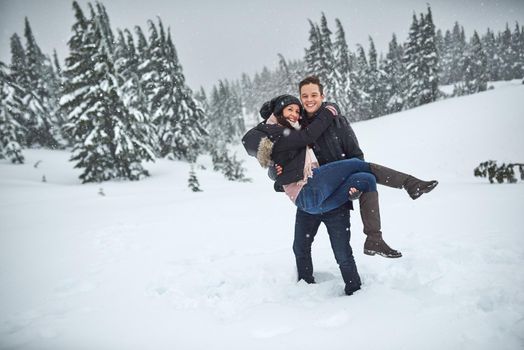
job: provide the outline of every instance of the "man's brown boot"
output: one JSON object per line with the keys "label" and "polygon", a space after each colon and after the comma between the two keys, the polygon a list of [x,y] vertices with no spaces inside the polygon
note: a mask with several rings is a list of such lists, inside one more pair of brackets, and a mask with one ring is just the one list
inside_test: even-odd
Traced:
{"label": "man's brown boot", "polygon": [[412,199],[416,199],[423,194],[431,191],[438,185],[438,181],[434,180],[430,181],[423,181],[412,176],[374,163],[370,163],[370,168],[376,179],[378,184],[400,189],[404,188]]}
{"label": "man's brown boot", "polygon": [[389,247],[382,237],[379,205],[378,196],[378,192],[364,192],[360,198],[360,209],[364,230],[364,232],[367,236],[364,246],[364,254],[371,255],[379,254],[384,257],[391,258],[398,258],[402,256],[400,252]]}

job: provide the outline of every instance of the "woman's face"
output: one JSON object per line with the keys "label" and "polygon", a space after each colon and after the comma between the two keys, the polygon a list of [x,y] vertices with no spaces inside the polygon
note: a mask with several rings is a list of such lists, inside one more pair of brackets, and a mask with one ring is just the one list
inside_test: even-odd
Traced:
{"label": "woman's face", "polygon": [[290,104],[283,109],[282,114],[285,119],[293,123],[297,122],[299,118],[300,114],[300,106],[299,106],[295,104]]}

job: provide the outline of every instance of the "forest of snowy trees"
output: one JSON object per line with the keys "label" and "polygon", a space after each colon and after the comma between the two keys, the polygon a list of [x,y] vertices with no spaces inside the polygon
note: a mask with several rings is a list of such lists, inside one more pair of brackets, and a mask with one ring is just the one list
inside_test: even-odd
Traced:
{"label": "forest of snowy trees", "polygon": [[[263,102],[280,93],[298,94],[297,87],[300,80],[307,75],[314,74],[319,76],[325,87],[326,98],[337,103],[352,122],[373,118],[411,108],[443,98],[470,94],[486,90],[488,81],[520,79],[524,78],[524,30],[517,22],[512,30],[508,24],[503,32],[496,33],[489,29],[481,36],[476,30],[468,40],[463,27],[458,23],[444,32],[435,28],[430,6],[426,14],[413,15],[407,40],[401,43],[393,32],[386,55],[378,54],[373,40],[370,36],[367,53],[362,45],[357,44],[355,52],[349,49],[344,29],[339,19],[335,19],[335,33],[330,30],[325,14],[321,15],[320,23],[309,21],[309,43],[303,60],[288,62],[279,54],[279,67],[274,70],[264,69],[252,78],[246,75],[231,83],[242,100],[247,111],[255,114]],[[443,85],[453,85],[453,94],[446,95],[438,88]]]}
{"label": "forest of snowy trees", "polygon": [[[467,40],[463,27],[456,23],[452,30],[436,30],[429,6],[425,14],[413,15],[408,38],[401,43],[393,33],[387,54],[378,54],[371,36],[367,52],[360,44],[354,52],[350,50],[340,20],[335,19],[336,33],[331,33],[325,14],[321,15],[320,23],[309,21],[309,43],[303,59],[289,61],[279,54],[279,66],[273,70],[266,68],[252,77],[246,74],[236,81],[220,80],[208,93],[202,88],[193,92],[186,82],[169,29],[165,29],[161,19],[150,20],[146,31],[139,27],[114,31],[110,25],[109,17],[102,3],[88,4],[87,13],[76,2],[72,2],[75,22],[68,42],[69,50],[62,66],[55,52],[51,57],[41,51],[26,17],[23,39],[16,33],[11,36],[11,63],[0,62],[0,158],[8,158],[14,163],[24,163],[23,148],[71,149],[71,161],[82,170],[81,182],[98,182],[114,179],[136,180],[148,175],[143,163],[160,158],[175,159],[195,163],[199,155],[209,154],[215,169],[231,180],[247,181],[241,163],[231,151],[231,146],[238,143],[248,124],[256,123],[259,108],[266,100],[283,93],[297,94],[297,83],[308,74],[318,75],[325,85],[327,98],[337,103],[351,121],[365,120],[411,108],[443,98],[479,92],[487,89],[488,81],[522,79],[524,74],[524,30],[517,22],[512,30],[508,25],[503,32],[495,33],[490,29],[482,36],[476,32]],[[193,165],[188,180],[192,190],[199,190]],[[453,95],[445,95],[438,87],[442,85],[454,85]]]}
{"label": "forest of snowy trees", "polygon": [[[28,147],[71,148],[71,161],[82,170],[81,182],[99,182],[116,178],[136,180],[149,174],[142,164],[158,157],[183,160],[194,163],[199,155],[206,152],[212,155],[215,170],[222,171],[229,180],[245,180],[241,165],[227,148],[227,144],[239,138],[245,128],[239,112],[236,122],[224,115],[226,106],[218,108],[218,102],[207,107],[204,91],[197,97],[187,85],[170,32],[165,30],[161,20],[148,22],[147,38],[141,27],[113,32],[104,6],[100,3],[88,4],[89,15],[85,14],[77,2],[73,2],[75,21],[68,44],[69,53],[62,68],[55,53],[52,60],[40,51],[27,18],[25,22],[25,48],[16,33],[11,38],[11,65],[1,64],[1,98],[0,125],[1,155],[15,163],[23,163],[22,149]],[[218,90],[212,97],[213,101],[222,98],[225,92]],[[211,133],[205,130],[221,131]]]}

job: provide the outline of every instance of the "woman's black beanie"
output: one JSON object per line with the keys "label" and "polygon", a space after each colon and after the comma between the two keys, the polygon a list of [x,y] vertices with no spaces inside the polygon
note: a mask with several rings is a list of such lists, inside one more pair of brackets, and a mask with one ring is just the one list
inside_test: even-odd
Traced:
{"label": "woman's black beanie", "polygon": [[285,107],[291,104],[295,104],[299,106],[300,110],[302,109],[301,104],[299,99],[291,95],[281,95],[274,98],[270,101],[265,102],[262,106],[260,110],[260,114],[263,119],[268,119],[272,113],[276,116],[282,116],[282,112]]}

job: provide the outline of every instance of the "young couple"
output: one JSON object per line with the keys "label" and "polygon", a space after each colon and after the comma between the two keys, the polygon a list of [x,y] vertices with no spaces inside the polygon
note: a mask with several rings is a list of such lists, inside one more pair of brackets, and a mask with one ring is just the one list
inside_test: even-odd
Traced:
{"label": "young couple", "polygon": [[350,295],[360,288],[361,283],[350,244],[350,223],[349,210],[353,209],[352,200],[359,199],[364,232],[367,236],[364,246],[364,253],[370,255],[378,254],[390,258],[402,257],[401,253],[389,247],[382,238],[377,183],[391,187],[404,188],[413,200],[430,191],[437,185],[438,181],[422,181],[414,177],[377,164],[365,162],[355,134],[345,117],[341,115],[336,105],[324,102],[323,87],[318,78],[310,76],[299,83],[300,100],[290,95],[281,95],[263,104],[260,114],[266,120],[247,132],[243,139],[244,145],[249,154],[256,156],[262,166],[269,167],[271,176],[275,183],[275,189],[284,191],[297,207],[293,248],[296,259],[298,278],[314,284],[311,247],[320,223],[326,225],[333,251],[345,283],[345,294]]}

